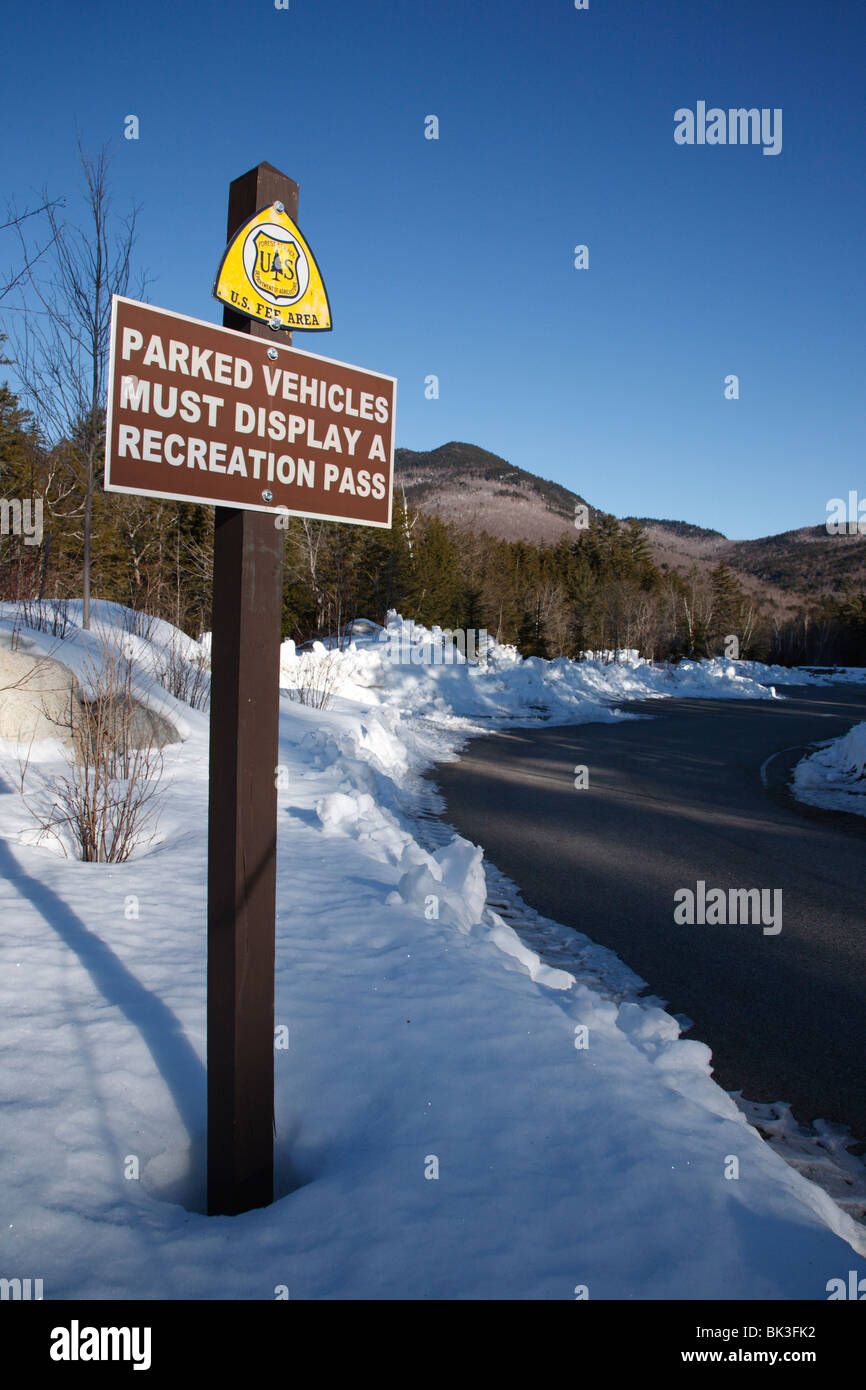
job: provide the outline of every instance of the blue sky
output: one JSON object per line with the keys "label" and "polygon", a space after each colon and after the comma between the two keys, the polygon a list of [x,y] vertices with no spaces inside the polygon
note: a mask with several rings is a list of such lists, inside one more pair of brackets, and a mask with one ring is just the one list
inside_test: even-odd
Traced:
{"label": "blue sky", "polygon": [[[229,181],[265,159],[300,183],[299,222],[323,269],[336,325],[332,334],[295,334],[295,345],[398,377],[397,444],[422,450],[456,438],[481,445],[615,513],[679,518],[748,538],[825,520],[827,499],[866,489],[864,445],[864,14],[862,4],[771,0],[592,0],[583,12],[570,1],[291,0],[287,11],[268,0],[151,0],[143,5],[48,2],[5,9],[3,31],[8,54],[0,97],[2,192],[22,207],[43,185],[78,218],[75,127],[91,152],[110,139],[115,210],[142,204],[137,259],[153,278],[147,295],[154,304],[219,323],[222,312],[209,293],[223,247]],[[753,146],[675,144],[674,111],[709,106],[783,109],[783,145],[774,157]],[[139,141],[122,139],[127,114],[140,117]],[[723,398],[728,373],[740,376],[740,399]],[[576,244],[589,246],[589,270],[573,268]],[[439,116],[440,139],[424,139],[425,116]],[[427,375],[440,377],[439,400],[424,398]],[[0,239],[0,268],[12,261],[14,244]]]}

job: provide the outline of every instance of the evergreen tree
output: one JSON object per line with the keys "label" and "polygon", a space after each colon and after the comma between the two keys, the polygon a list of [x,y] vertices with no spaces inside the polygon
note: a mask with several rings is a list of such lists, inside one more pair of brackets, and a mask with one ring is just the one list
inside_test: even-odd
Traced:
{"label": "evergreen tree", "polygon": [[417,543],[417,555],[412,592],[407,596],[410,612],[404,615],[428,626],[435,624],[450,628],[458,626],[457,617],[460,606],[460,590],[455,551],[446,525],[437,514],[426,518],[421,535]]}
{"label": "evergreen tree", "polygon": [[[16,396],[5,382],[0,388],[0,494],[8,508],[6,519],[7,535],[0,535],[0,598],[7,600],[36,597],[43,590],[48,549],[44,529],[46,520],[42,504],[43,535],[36,544],[38,517],[36,502],[42,499],[43,454],[30,414],[22,408]],[[30,536],[22,534],[25,515],[29,517]],[[19,516],[23,522],[19,534],[12,533]],[[26,501],[29,505],[27,513],[22,510]]]}
{"label": "evergreen tree", "polygon": [[738,641],[743,641],[743,623],[745,600],[742,590],[725,562],[720,562],[710,574],[713,600],[711,634],[714,646],[721,648],[729,636],[736,636]]}

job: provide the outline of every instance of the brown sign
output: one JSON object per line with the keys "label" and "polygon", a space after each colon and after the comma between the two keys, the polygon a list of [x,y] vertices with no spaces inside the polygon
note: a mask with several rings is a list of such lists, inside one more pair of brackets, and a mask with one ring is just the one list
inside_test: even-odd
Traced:
{"label": "brown sign", "polygon": [[104,486],[111,491],[385,527],[391,524],[396,379],[283,345],[276,333],[272,342],[116,296],[113,304]]}

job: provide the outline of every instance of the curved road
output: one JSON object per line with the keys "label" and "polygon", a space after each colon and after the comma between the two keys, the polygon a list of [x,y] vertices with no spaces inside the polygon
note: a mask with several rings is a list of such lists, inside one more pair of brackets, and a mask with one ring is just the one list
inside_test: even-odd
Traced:
{"label": "curved road", "polygon": [[[675,1012],[695,1021],[689,1034],[712,1047],[715,1080],[755,1101],[790,1101],[795,1117],[807,1123],[819,1118],[845,1124],[866,1143],[866,818],[804,807],[786,792],[787,775],[808,744],[838,736],[866,717],[866,686],[786,687],[784,701],[653,700],[623,704],[623,710],[654,715],[651,721],[523,729],[470,741],[459,763],[439,765],[434,775],[447,803],[447,819],[467,838],[483,845],[488,859],[518,884],[525,900],[543,914],[575,928],[620,955]],[[682,887],[697,891],[698,879],[711,887],[782,889],[782,931],[774,936],[755,925],[678,925],[674,920],[674,893]],[[580,763],[589,768],[589,788],[575,790],[573,769]]]}

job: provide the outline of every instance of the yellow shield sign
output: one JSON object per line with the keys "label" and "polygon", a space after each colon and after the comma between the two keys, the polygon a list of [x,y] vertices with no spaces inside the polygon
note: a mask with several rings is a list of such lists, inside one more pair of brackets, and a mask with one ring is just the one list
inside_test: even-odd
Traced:
{"label": "yellow shield sign", "polygon": [[273,204],[257,213],[238,231],[225,252],[214,285],[213,296],[236,312],[252,319],[269,322],[290,330],[327,331],[333,328],[330,307],[322,276],[311,249],[298,228],[280,204]]}

